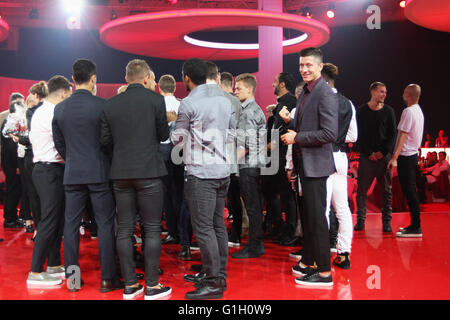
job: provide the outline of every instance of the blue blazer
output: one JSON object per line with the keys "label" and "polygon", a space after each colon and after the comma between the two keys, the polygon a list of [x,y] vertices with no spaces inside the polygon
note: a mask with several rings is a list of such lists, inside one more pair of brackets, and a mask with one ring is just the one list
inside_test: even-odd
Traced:
{"label": "blue blazer", "polygon": [[52,125],[53,137],[56,149],[65,161],[64,182],[65,185],[76,184],[85,184],[104,183],[109,181],[110,161],[109,157],[102,149],[100,143],[100,135],[101,127],[100,122],[103,111],[105,100],[95,96],[86,90],[76,90],[71,97],[56,105]]}

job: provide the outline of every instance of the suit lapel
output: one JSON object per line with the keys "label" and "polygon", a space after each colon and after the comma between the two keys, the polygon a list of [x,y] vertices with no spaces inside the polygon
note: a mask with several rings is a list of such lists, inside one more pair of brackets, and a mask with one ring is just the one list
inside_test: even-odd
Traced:
{"label": "suit lapel", "polygon": [[307,108],[311,105],[312,105],[311,103],[316,96],[320,86],[322,85],[322,81],[323,79],[321,78],[316,85],[313,90],[309,95],[307,98],[307,100],[303,107],[299,116],[300,117],[299,122],[300,124],[302,120],[302,118]]}

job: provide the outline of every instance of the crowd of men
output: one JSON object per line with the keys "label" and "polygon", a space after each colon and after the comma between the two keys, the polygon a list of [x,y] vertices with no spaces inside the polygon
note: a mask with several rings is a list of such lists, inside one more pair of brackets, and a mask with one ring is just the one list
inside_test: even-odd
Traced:
{"label": "crowd of men", "polygon": [[[393,108],[384,103],[387,85],[375,81],[369,88],[371,100],[356,110],[351,101],[336,90],[337,66],[323,62],[323,54],[319,48],[308,48],[300,51],[299,70],[303,81],[298,85],[291,74],[282,72],[275,77],[273,85],[278,104],[268,107],[268,120],[255,99],[257,80],[252,74],[244,73],[236,76],[223,72],[212,62],[193,58],[182,64],[182,80],[190,94],[181,101],[174,97],[176,82],[172,75],[162,75],[158,81],[159,93],[155,92],[155,74],[145,61],[136,59],[129,62],[126,68],[126,86],[120,88],[117,95],[107,100],[96,97],[97,70],[94,62],[81,58],[73,64],[74,93],[71,81],[62,76],[55,76],[30,88],[23,130],[14,131],[9,124],[25,103],[22,94],[11,95],[9,114],[2,127],[2,165],[7,181],[7,200],[5,204],[5,228],[19,227],[17,220],[18,189],[16,165],[7,158],[23,149],[20,172],[25,193],[29,198],[31,216],[25,217],[27,230],[35,230],[33,254],[27,281],[28,285],[51,286],[60,284],[63,278],[71,279],[79,265],[79,230],[86,207],[90,206],[97,228],[101,274],[100,292],[123,289],[123,299],[132,299],[144,293],[145,299],[157,299],[171,295],[172,289],[159,283],[161,243],[179,243],[181,248],[178,258],[189,261],[193,235],[198,243],[202,263],[196,273],[183,276],[194,285],[194,289],[185,294],[186,299],[220,299],[227,288],[228,247],[241,247],[243,216],[248,216],[248,239],[241,249],[232,255],[233,259],[257,258],[265,254],[264,231],[269,232],[273,240],[285,245],[302,247],[290,255],[299,259],[292,269],[296,283],[307,286],[333,286],[330,249],[338,252],[332,264],[343,269],[349,269],[353,231],[364,230],[367,192],[375,177],[381,185],[383,232],[393,232],[390,223],[392,210],[391,169],[397,165],[401,185],[411,212],[411,225],[396,232],[398,237],[421,237],[419,201],[415,187],[418,156],[423,130],[423,115],[419,106],[420,86],[413,84],[406,87],[402,97],[406,105],[397,128]],[[354,228],[348,203],[347,184],[348,161],[346,143],[358,141],[360,150],[357,201],[357,222]],[[133,242],[136,225],[140,225],[145,271],[145,287],[138,282]],[[233,219],[231,233],[227,233],[224,216],[225,205]],[[160,238],[163,213],[168,232],[164,239]],[[82,278],[68,290],[79,291],[84,284]],[[64,263],[60,253],[62,243],[64,248]]]}

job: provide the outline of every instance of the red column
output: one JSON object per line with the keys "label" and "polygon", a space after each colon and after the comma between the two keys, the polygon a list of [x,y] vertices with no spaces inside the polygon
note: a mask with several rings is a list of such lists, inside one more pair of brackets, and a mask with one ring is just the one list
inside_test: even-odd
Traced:
{"label": "red column", "polygon": [[[276,97],[272,85],[275,76],[283,70],[283,50],[282,46],[283,36],[283,27],[258,26],[259,55],[257,79],[258,83],[256,94],[256,100],[265,113],[266,105],[276,103]],[[259,10],[279,12],[283,11],[283,0],[259,0],[258,5]]]}

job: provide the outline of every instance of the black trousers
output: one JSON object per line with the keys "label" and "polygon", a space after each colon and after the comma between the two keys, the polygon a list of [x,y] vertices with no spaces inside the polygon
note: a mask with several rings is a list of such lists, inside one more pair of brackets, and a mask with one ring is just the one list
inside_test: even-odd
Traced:
{"label": "black trousers", "polygon": [[382,159],[375,161],[369,160],[367,156],[361,154],[359,161],[357,184],[357,194],[356,198],[357,204],[357,216],[358,220],[365,221],[366,215],[366,208],[367,192],[373,181],[376,178],[382,192],[382,207],[381,209],[383,222],[390,222],[392,217],[392,178],[390,169],[386,168],[388,163],[391,158],[391,155],[385,155]]}
{"label": "black trousers", "polygon": [[33,159],[33,153],[30,151],[26,151],[24,159],[24,166],[23,173],[24,183],[26,184],[26,188],[28,193],[28,197],[30,202],[30,207],[35,228],[37,231],[41,218],[41,208],[39,196],[36,189],[35,185],[33,181],[32,174],[34,166]]}
{"label": "black trousers", "polygon": [[302,201],[303,210],[300,211],[303,230],[303,248],[304,252],[301,261],[304,265],[313,265],[315,261],[320,272],[327,272],[331,270],[330,259],[330,242],[328,225],[326,217],[326,194],[327,196],[326,183],[327,177],[312,178],[300,176],[303,194]]}
{"label": "black trousers", "polygon": [[17,173],[17,161],[5,161],[2,166],[5,176],[6,190],[5,194],[4,209],[4,218],[5,222],[11,222],[16,221],[18,217],[18,213],[17,208],[20,201],[22,187],[20,177]]}
{"label": "black trousers", "polygon": [[262,224],[261,188],[260,179],[260,168],[245,168],[239,170],[239,175],[240,187],[249,221],[249,235],[248,246],[258,250],[263,243],[264,238]]}
{"label": "black trousers", "polygon": [[26,180],[24,172],[24,166],[25,160],[26,159],[18,157],[18,165],[20,174],[21,188],[20,209],[19,217],[23,219],[24,220],[30,220],[32,219],[31,214],[30,202],[28,194],[27,185],[25,180]]}
{"label": "black trousers", "polygon": [[125,285],[130,286],[137,283],[132,237],[136,226],[138,211],[141,216],[143,229],[143,237],[145,268],[145,283],[147,287],[157,286],[158,282],[158,268],[160,260],[161,248],[161,240],[160,236],[161,228],[161,220],[163,204],[163,184],[160,178],[155,178],[151,179],[126,179],[114,181],[114,191],[117,209],[117,220],[118,226],[116,242],[122,273],[124,279]]}
{"label": "black trousers", "polygon": [[111,189],[109,183],[100,183],[96,184],[65,185],[66,206],[65,211],[64,242],[64,258],[66,269],[70,266],[75,265],[79,266],[79,244],[80,238],[79,233],[79,229],[84,211],[90,198],[92,206],[92,210],[98,229],[98,241],[99,255],[101,267],[101,276],[102,280],[111,280],[117,278],[115,259],[115,236],[114,229],[115,205]]}
{"label": "black trousers", "polygon": [[406,198],[408,205],[410,213],[411,219],[411,227],[415,229],[419,228],[421,226],[420,219],[420,202],[418,193],[416,187],[416,183],[418,160],[418,155],[416,154],[411,156],[399,156],[397,162],[398,165],[397,169],[399,180],[401,187],[403,193]]}
{"label": "black trousers", "polygon": [[229,212],[233,217],[233,219],[231,231],[231,235],[235,238],[240,239],[242,231],[242,221],[243,211],[241,199],[241,194],[239,182],[239,177],[235,174],[230,174],[230,182],[227,195],[227,208]]}
{"label": "black trousers", "polygon": [[31,272],[42,272],[45,261],[48,258],[47,266],[56,266],[61,265],[61,257],[60,253],[62,236],[64,227],[64,189],[63,184],[64,164],[45,164],[37,162],[33,171],[33,180],[39,195],[41,202],[42,216],[38,231],[36,236],[33,250]]}
{"label": "black trousers", "polygon": [[185,189],[185,193],[191,215],[192,227],[200,248],[203,270],[208,278],[214,278],[221,277],[227,279],[226,267],[228,258],[228,237],[224,219],[225,198],[227,194],[229,183],[229,177],[221,179],[202,179],[189,175],[186,182]]}

